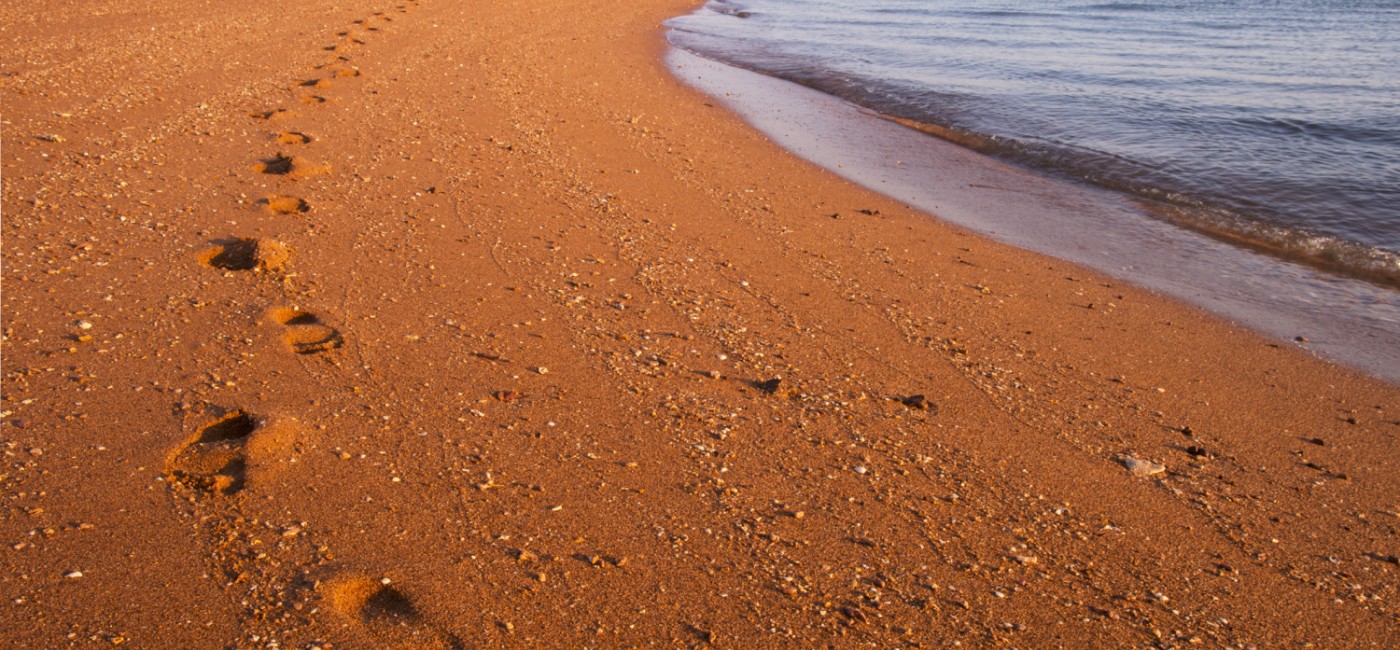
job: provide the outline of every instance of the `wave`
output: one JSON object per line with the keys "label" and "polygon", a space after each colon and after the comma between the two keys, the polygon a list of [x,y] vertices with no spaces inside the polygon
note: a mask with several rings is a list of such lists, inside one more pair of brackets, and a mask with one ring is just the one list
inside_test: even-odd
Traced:
{"label": "wave", "polygon": [[1107,170],[1107,165],[1132,163],[1101,152],[1076,153],[1061,150],[1050,155],[1046,146],[875,112],[882,118],[982,153],[1089,181],[1096,185],[1133,196],[1148,214],[1214,238],[1292,262],[1301,263],[1336,274],[1368,281],[1393,289],[1400,289],[1400,253],[1298,228],[1282,226],[1251,217],[1235,209],[1154,186],[1123,180]]}

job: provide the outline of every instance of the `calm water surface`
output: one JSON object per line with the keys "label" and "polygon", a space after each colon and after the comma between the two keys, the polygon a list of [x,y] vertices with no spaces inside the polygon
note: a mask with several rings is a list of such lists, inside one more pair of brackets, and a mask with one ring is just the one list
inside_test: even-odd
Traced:
{"label": "calm water surface", "polygon": [[1063,0],[976,2],[965,0],[715,0],[702,11],[672,20],[671,42],[697,53],[807,85],[891,115],[912,120],[964,145],[1057,175],[1071,177],[1132,195],[1157,217],[1257,250],[1400,289],[1400,1],[1274,0],[1092,3]]}

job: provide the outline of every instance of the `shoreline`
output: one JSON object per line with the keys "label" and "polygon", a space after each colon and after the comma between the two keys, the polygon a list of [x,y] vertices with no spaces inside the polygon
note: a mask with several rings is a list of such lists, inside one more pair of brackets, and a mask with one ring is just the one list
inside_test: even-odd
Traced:
{"label": "shoreline", "polygon": [[1113,646],[1290,644],[1387,647],[1397,644],[1400,390],[1082,267],[992,241],[848,182],[795,156],[668,72],[662,21],[696,6],[693,0],[649,0],[622,12],[600,0],[472,5],[415,0],[194,5],[166,1],[94,18],[82,3],[0,11],[5,113],[3,210],[3,513],[0,519],[0,639],[17,647],[131,644],[135,647],[340,648],[919,645]]}
{"label": "shoreline", "polygon": [[[1396,258],[1396,238],[1384,236],[1387,207],[1374,205],[1385,180],[1371,177],[1359,159],[1385,155],[1362,146],[1352,151],[1355,174],[1346,174],[1344,160],[1335,168],[1298,167],[1315,171],[1312,181],[1275,167],[1279,184],[1294,186],[1302,196],[1287,199],[1258,179],[1271,177],[1265,160],[1252,180],[1228,169],[1251,164],[1230,154],[1260,146],[1259,158],[1269,158],[1281,144],[1256,132],[1231,146],[1227,131],[1214,156],[1199,158],[1203,142],[1183,132],[1175,153],[1160,150],[1172,146],[1149,128],[1138,136],[1157,143],[1159,158],[1113,155],[1112,137],[1075,116],[1082,112],[1105,111],[1103,128],[1112,133],[1124,128],[1121,102],[1134,98],[1107,91],[1096,103],[1051,56],[1043,73],[1065,84],[1063,101],[1079,108],[1050,118],[1068,105],[1035,94],[1030,80],[1001,67],[1003,57],[1025,45],[1019,38],[1053,38],[1056,29],[1086,29],[1097,20],[1109,35],[1133,22],[1095,7],[1040,14],[1033,10],[977,18],[975,6],[953,5],[905,14],[911,24],[900,27],[862,19],[862,9],[828,7],[825,11],[801,2],[788,8],[755,6],[750,20],[735,19],[733,9],[714,3],[669,21],[668,41],[701,56],[825,92],[913,128],[1060,181],[1102,188],[1132,197],[1149,216],[1229,243],[1344,278],[1363,280],[1400,291],[1400,258]],[[1164,80],[1162,89],[1173,119],[1153,120],[1199,132],[1225,128],[1216,119],[1220,110],[1249,112],[1246,106],[1213,103],[1208,95],[1196,109],[1167,99],[1187,90]],[[989,42],[968,44],[976,54],[955,52],[913,37],[921,30],[935,30],[944,44],[975,37],[974,22],[1005,19],[1019,35],[994,50]],[[960,60],[945,79],[916,91],[894,63],[901,47],[915,60],[924,59],[915,76],[938,75],[939,60]],[[1087,37],[1082,48],[1115,61],[1136,47],[1108,36]],[[1009,95],[983,96],[977,92],[977,74],[1009,84],[1002,92],[1024,94],[1018,107]],[[1325,180],[1341,186],[1326,194],[1338,202],[1329,206],[1318,204],[1320,193],[1305,188]],[[1209,166],[1240,185],[1235,190],[1189,170]],[[1250,86],[1248,79],[1231,78],[1241,93],[1260,103],[1268,91]],[[1108,152],[1072,144],[1082,138],[1109,137]],[[1149,31],[1171,30],[1168,19],[1140,17]],[[1317,129],[1347,130],[1341,123],[1325,126],[1326,117],[1315,114],[1297,120],[1318,122]],[[1308,64],[1266,47],[1253,56],[1275,55],[1299,67]],[[1300,137],[1300,156],[1306,157],[1323,143]],[[837,35],[839,20],[855,21],[849,41]],[[847,50],[863,63],[844,64],[828,57]],[[1226,11],[1203,20],[1247,20],[1247,15]],[[1131,86],[1152,86],[1152,76],[1136,77],[1124,69]],[[1183,56],[1198,56],[1214,44],[1194,42]],[[1200,110],[1200,124],[1184,128],[1185,114]],[[1238,69],[1205,65],[1211,74],[1233,75]],[[984,117],[963,112],[972,104],[983,105]],[[1101,68],[1085,74],[1102,84]],[[889,29],[889,42],[876,46],[884,29]],[[870,40],[867,58],[856,43]],[[1177,36],[1189,41],[1197,37],[1187,29]],[[1160,71],[1169,79],[1184,70]],[[889,11],[909,12],[902,4]]]}
{"label": "shoreline", "polygon": [[[675,46],[667,61],[679,78],[721,100],[749,123],[801,157],[855,183],[943,219],[1012,245],[1083,265],[1248,326],[1283,343],[1293,344],[1396,385],[1400,383],[1400,301],[1393,289],[1363,280],[1338,275],[1260,252],[1238,242],[1202,233],[1168,220],[1151,218],[1134,198],[1113,191],[1054,178],[946,140],[921,132],[920,128],[811,88],[707,58]],[[834,134],[831,138],[806,137],[805,129]]]}

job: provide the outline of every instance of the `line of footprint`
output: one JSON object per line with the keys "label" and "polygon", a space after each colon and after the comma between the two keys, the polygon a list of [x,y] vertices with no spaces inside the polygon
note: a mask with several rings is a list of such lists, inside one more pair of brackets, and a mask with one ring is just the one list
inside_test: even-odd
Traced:
{"label": "line of footprint", "polygon": [[[191,415],[202,420],[193,433],[169,455],[165,469],[171,483],[190,490],[189,500],[231,497],[272,474],[295,443],[302,427],[292,418],[258,416],[244,409],[204,406]],[[383,581],[352,573],[339,572],[310,580],[309,586],[321,603],[341,616],[353,631],[373,638],[381,647],[460,648],[459,640],[426,621],[410,597]],[[334,60],[315,67],[318,76],[295,84],[293,92],[302,92],[297,101],[306,106],[323,106],[330,101],[322,94],[338,80],[362,76],[345,51],[366,42],[363,37],[383,30],[382,24],[394,20],[384,12],[375,12],[370,18],[355,20],[348,29],[336,33],[343,40],[322,49],[338,54]],[[292,247],[273,239],[233,237],[213,242],[216,246],[199,254],[198,261],[205,266],[224,271],[247,271],[276,274],[290,262]],[[343,346],[342,333],[313,313],[296,307],[276,306],[265,312],[269,321],[282,328],[281,338],[291,352],[301,355],[322,355]],[[313,161],[301,155],[285,153],[313,143],[313,137],[295,127],[273,131],[269,135],[282,149],[253,167],[253,172],[283,177],[289,183],[331,172],[331,165]],[[294,216],[310,212],[311,204],[303,198],[289,194],[270,194],[258,202],[273,214]],[[249,114],[256,122],[281,123],[298,116],[295,110],[280,107]],[[419,0],[410,0],[394,8],[402,14],[417,6]],[[227,520],[242,523],[236,500],[225,502],[236,511]],[[243,575],[237,567],[225,566],[226,575]]]}

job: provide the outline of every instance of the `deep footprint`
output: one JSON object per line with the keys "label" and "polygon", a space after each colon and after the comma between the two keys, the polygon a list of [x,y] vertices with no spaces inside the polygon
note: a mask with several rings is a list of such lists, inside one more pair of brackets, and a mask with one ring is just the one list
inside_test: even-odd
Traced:
{"label": "deep footprint", "polygon": [[439,633],[425,618],[411,599],[402,592],[380,581],[361,576],[335,578],[319,587],[331,609],[372,635],[385,647],[447,650],[461,646],[451,635]]}
{"label": "deep footprint", "polygon": [[250,113],[250,117],[254,119],[267,121],[283,119],[292,115],[292,113],[286,109],[279,108],[273,110]]}
{"label": "deep footprint", "polygon": [[280,153],[273,157],[264,160],[253,168],[256,172],[265,174],[285,176],[294,179],[303,178],[328,173],[331,165],[314,163],[300,156],[287,157]]}
{"label": "deep footprint", "polygon": [[281,144],[290,145],[307,144],[313,141],[311,137],[304,133],[293,131],[285,131],[278,134],[276,138],[277,142]]}
{"label": "deep footprint", "polygon": [[258,467],[265,472],[271,458],[289,448],[296,435],[297,427],[292,420],[272,421],[255,417],[242,409],[222,410],[216,418],[202,426],[196,434],[173,452],[166,465],[166,471],[172,482],[205,492],[218,495],[229,495],[240,491],[248,485],[253,470]]}
{"label": "deep footprint", "polygon": [[349,57],[340,57],[337,61],[327,63],[315,66],[314,70],[324,71],[333,77],[344,78],[351,78],[361,76],[361,71],[357,68],[346,63]]}
{"label": "deep footprint", "polygon": [[338,330],[325,324],[313,314],[295,308],[285,307],[273,309],[269,314],[272,320],[285,328],[282,338],[289,348],[299,354],[316,354],[339,348],[344,342]]}
{"label": "deep footprint", "polygon": [[200,262],[206,266],[217,269],[235,271],[275,272],[280,270],[289,262],[291,250],[289,246],[277,240],[249,238],[237,238],[215,241],[216,247],[205,251],[199,255]]}
{"label": "deep footprint", "polygon": [[296,197],[285,195],[271,195],[259,201],[271,211],[278,214],[287,214],[304,213],[310,210],[309,204],[304,200]]}
{"label": "deep footprint", "polygon": [[180,448],[167,464],[167,473],[175,482],[203,491],[218,494],[230,494],[241,490],[246,483],[247,461],[244,449],[248,437],[257,429],[258,423],[252,416],[241,410],[233,410],[202,428],[195,438]]}

